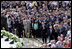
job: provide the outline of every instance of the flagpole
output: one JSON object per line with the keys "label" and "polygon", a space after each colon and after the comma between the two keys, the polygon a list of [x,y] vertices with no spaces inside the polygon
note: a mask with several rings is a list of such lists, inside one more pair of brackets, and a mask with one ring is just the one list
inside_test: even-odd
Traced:
{"label": "flagpole", "polygon": [[34,49],[34,37],[32,35],[32,40],[33,42],[32,43]]}
{"label": "flagpole", "polygon": [[23,31],[23,41],[24,39],[24,29]]}
{"label": "flagpole", "polygon": [[39,47],[39,38],[38,40],[38,49]]}

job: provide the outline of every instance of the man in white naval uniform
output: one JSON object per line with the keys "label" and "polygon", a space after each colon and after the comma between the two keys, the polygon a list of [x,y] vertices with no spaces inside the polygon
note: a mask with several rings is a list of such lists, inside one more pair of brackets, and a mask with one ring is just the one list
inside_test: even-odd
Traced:
{"label": "man in white naval uniform", "polygon": [[29,19],[27,19],[23,20],[23,22],[25,31],[25,35],[27,38],[27,33],[31,34],[30,33],[30,23],[31,23]]}

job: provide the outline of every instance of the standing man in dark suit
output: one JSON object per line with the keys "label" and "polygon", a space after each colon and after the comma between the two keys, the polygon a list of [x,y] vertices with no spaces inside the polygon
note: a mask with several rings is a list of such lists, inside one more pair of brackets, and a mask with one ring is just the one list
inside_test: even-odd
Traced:
{"label": "standing man in dark suit", "polygon": [[34,37],[34,27],[33,29],[34,25],[34,20],[31,20],[31,25],[30,23],[31,26],[30,27],[31,33]]}
{"label": "standing man in dark suit", "polygon": [[23,23],[20,17],[18,17],[17,23],[17,27],[18,35],[21,39],[21,34],[23,30]]}
{"label": "standing man in dark suit", "polygon": [[48,33],[48,37],[49,35],[50,40],[54,39],[54,30],[52,26],[49,26]]}
{"label": "standing man in dark suit", "polygon": [[43,21],[41,24],[43,25],[41,25],[41,29],[42,33],[41,31],[42,35],[42,39],[43,43],[47,43],[47,39],[48,33],[47,32],[46,25]]}
{"label": "standing man in dark suit", "polygon": [[41,18],[39,16],[38,23],[39,27],[38,32],[38,37],[41,38],[41,27],[40,29],[41,23]]}
{"label": "standing man in dark suit", "polygon": [[53,25],[51,21],[49,20],[47,23],[47,28],[49,31],[49,27],[52,26],[53,28]]}

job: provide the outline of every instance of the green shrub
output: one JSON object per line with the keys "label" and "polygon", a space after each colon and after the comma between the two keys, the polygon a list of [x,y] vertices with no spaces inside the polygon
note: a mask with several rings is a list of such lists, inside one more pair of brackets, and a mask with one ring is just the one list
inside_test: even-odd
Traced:
{"label": "green shrub", "polygon": [[13,37],[13,41],[16,42],[16,37]]}
{"label": "green shrub", "polygon": [[20,38],[18,38],[18,42],[20,42]]}
{"label": "green shrub", "polygon": [[9,34],[7,33],[4,34],[6,35],[4,36],[9,37]]}
{"label": "green shrub", "polygon": [[5,32],[1,32],[3,36],[4,35],[5,37]]}
{"label": "green shrub", "polygon": [[16,44],[16,48],[23,48],[22,44],[19,42]]}
{"label": "green shrub", "polygon": [[10,40],[12,36],[12,35],[10,33],[9,38]]}

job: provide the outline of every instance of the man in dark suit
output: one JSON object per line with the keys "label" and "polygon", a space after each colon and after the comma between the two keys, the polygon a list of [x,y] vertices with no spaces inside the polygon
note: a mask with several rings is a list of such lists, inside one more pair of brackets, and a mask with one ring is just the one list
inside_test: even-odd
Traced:
{"label": "man in dark suit", "polygon": [[21,19],[20,18],[19,16],[16,24],[18,26],[16,26],[18,33],[18,35],[21,39],[21,34],[23,30],[23,23]]}
{"label": "man in dark suit", "polygon": [[48,33],[49,38],[50,36],[50,40],[54,39],[54,30],[52,26],[49,26]]}
{"label": "man in dark suit", "polygon": [[48,33],[47,32],[46,25],[43,21],[41,24],[42,24],[41,27],[42,39],[43,43],[47,43],[47,39]]}
{"label": "man in dark suit", "polygon": [[34,20],[31,20],[31,25],[30,23],[31,26],[30,27],[31,33],[34,37],[34,27],[33,29],[34,25]]}
{"label": "man in dark suit", "polygon": [[41,38],[41,27],[40,29],[41,24],[41,20],[39,18],[38,21],[38,27],[39,25],[38,32],[38,37]]}
{"label": "man in dark suit", "polygon": [[47,25],[47,29],[49,29],[49,26],[52,26],[53,28],[53,25],[51,21],[48,21]]}

